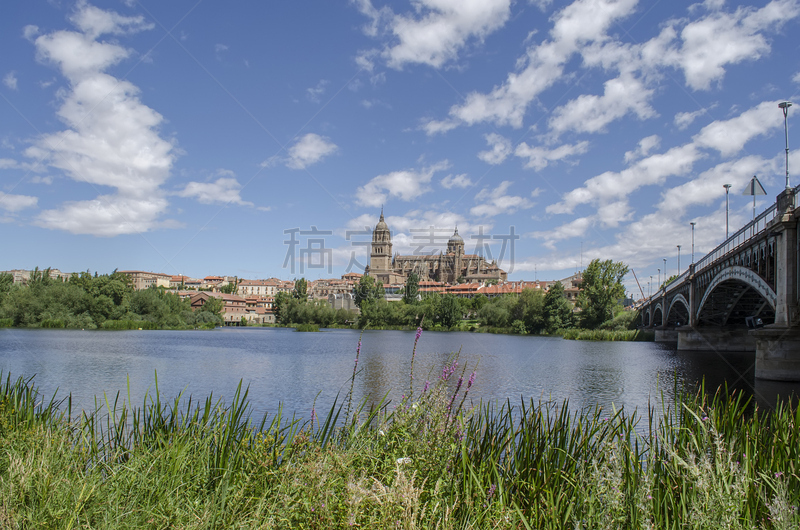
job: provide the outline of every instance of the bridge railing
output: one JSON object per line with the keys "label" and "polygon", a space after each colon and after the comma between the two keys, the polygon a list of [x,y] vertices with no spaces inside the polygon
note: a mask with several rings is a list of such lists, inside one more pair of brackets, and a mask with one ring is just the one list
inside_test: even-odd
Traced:
{"label": "bridge railing", "polygon": [[695,267],[695,271],[698,272],[714,263],[714,262],[748,242],[763,232],[770,221],[776,217],[777,213],[777,203],[774,203],[757,217],[738,231],[724,242],[698,261]]}
{"label": "bridge railing", "polygon": [[[778,212],[777,208],[778,204],[775,202],[752,221],[745,225],[721,244],[695,263],[695,273],[699,272],[705,268],[710,266],[719,259],[742,246],[766,230],[766,225],[775,218]],[[647,303],[678,288],[688,276],[690,271],[686,270],[666,286],[660,289],[647,299]],[[792,207],[797,208],[800,204],[800,185],[794,188]]]}

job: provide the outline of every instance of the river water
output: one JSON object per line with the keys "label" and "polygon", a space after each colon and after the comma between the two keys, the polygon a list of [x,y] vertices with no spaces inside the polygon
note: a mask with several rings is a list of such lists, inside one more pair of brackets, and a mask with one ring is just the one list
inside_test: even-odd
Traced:
{"label": "river water", "polygon": [[[359,336],[356,330],[327,330],[317,333],[299,333],[287,328],[222,328],[210,331],[97,331],[0,329],[0,370],[6,375],[32,377],[43,395],[72,396],[73,410],[95,410],[95,401],[118,394],[138,406],[157,383],[163,400],[181,394],[202,400],[211,395],[229,401],[240,381],[249,388],[249,398],[254,414],[274,413],[282,402],[285,412],[307,419],[315,402],[318,413],[329,408],[338,394],[345,397],[350,387]],[[676,387],[694,387],[704,376],[708,388],[724,383],[753,395],[761,406],[771,407],[778,395],[800,394],[800,384],[754,380],[754,353],[678,352],[674,344],[568,341],[559,338],[468,333],[423,332],[417,347],[414,366],[414,390],[419,393],[426,380],[435,381],[459,349],[457,376],[466,365],[465,382],[474,369],[476,376],[469,398],[517,403],[522,399],[561,402],[568,399],[571,407],[636,408],[643,413],[649,405],[659,407],[673,402]],[[409,374],[415,335],[414,331],[366,331],[363,335],[354,392],[355,399],[388,397],[396,402],[409,388]]]}

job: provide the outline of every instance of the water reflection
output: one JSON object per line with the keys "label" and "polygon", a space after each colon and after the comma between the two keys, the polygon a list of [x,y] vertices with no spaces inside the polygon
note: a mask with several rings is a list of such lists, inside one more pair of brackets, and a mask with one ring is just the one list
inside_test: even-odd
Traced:
{"label": "water reflection", "polygon": [[[297,333],[290,329],[250,328],[207,331],[126,331],[122,332],[0,329],[0,370],[13,375],[32,376],[45,394],[71,392],[75,408],[94,409],[94,397],[119,393],[126,399],[129,381],[131,402],[140,405],[147,391],[153,391],[157,372],[159,389],[166,398],[182,392],[199,400],[211,395],[229,400],[240,380],[249,385],[251,405],[256,413],[274,412],[281,401],[285,410],[307,418],[316,398],[317,410],[328,409],[337,396],[343,400],[350,387],[359,332],[351,330],[331,330],[319,333]],[[419,343],[415,363],[414,392],[420,392],[426,380],[435,381],[454,353],[461,351],[458,361],[466,379],[474,369],[478,374],[470,393],[471,399],[568,401],[578,408],[643,408],[671,404],[677,388],[692,388],[705,376],[708,389],[723,383],[753,395],[761,407],[770,407],[778,396],[798,395],[800,384],[754,381],[753,353],[679,352],[671,345],[648,343],[609,343],[566,341],[558,338],[461,333],[424,333]],[[363,336],[358,375],[354,387],[354,399],[380,399],[386,394],[395,401],[408,392],[414,332],[366,331]]]}

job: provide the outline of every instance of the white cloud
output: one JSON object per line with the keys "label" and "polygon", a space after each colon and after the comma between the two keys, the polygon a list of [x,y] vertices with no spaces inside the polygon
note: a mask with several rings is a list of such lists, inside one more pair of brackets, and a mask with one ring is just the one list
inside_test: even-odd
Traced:
{"label": "white cloud", "polygon": [[146,21],[143,16],[127,17],[112,11],[105,11],[89,4],[84,0],[78,0],[75,10],[69,20],[92,41],[104,34],[122,35],[131,34],[154,28],[154,24]]}
{"label": "white cloud", "polygon": [[385,203],[389,197],[396,197],[405,201],[410,201],[431,190],[428,185],[436,172],[447,170],[451,166],[446,159],[437,163],[419,170],[405,170],[397,171],[375,177],[363,186],[358,188],[356,192],[356,200],[361,206],[378,207]]}
{"label": "white cloud", "polygon": [[[517,128],[522,126],[523,117],[529,105],[541,92],[550,87],[562,77],[565,63],[582,45],[607,38],[606,33],[611,24],[629,15],[635,7],[637,0],[578,0],[553,16],[554,25],[550,33],[551,39],[531,46],[517,62],[520,67],[517,72],[509,73],[505,82],[487,94],[475,92],[468,94],[465,102],[450,109],[450,121],[459,124],[471,125],[487,121],[492,122],[499,126],[508,125]],[[433,132],[441,132],[441,128],[433,127]]]}
{"label": "white cloud", "polygon": [[32,41],[38,36],[40,31],[38,26],[32,25],[26,25],[23,29],[23,35],[26,40]]}
{"label": "white cloud", "polygon": [[102,72],[130,55],[130,51],[113,42],[97,42],[97,38],[103,34],[123,35],[153,27],[141,17],[125,17],[113,12],[102,11],[80,0],[70,20],[83,32],[58,31],[36,37],[35,44],[39,60],[57,65],[70,84],[57,115],[69,128],[63,131],[40,136],[24,154],[63,171],[74,180],[97,186],[117,188],[116,194],[103,194],[92,200],[67,202],[57,209],[43,211],[36,222],[42,226],[76,233],[106,236],[145,231],[164,225],[157,220],[168,205],[161,186],[169,176],[175,154],[171,143],[159,137],[158,128],[164,118],[140,102],[138,88],[129,82],[117,79]]}
{"label": "white cloud", "polygon": [[0,208],[1,208],[9,212],[16,212],[23,209],[35,207],[38,201],[37,197],[22,195],[7,194],[0,191]]}
{"label": "white cloud", "polygon": [[640,187],[648,185],[660,184],[670,176],[687,174],[692,168],[695,161],[702,157],[702,153],[692,144],[671,148],[667,153],[652,155],[619,172],[608,171],[586,181],[582,187],[573,190],[564,195],[561,202],[550,205],[545,209],[547,213],[571,213],[578,204],[596,203],[601,205],[618,202]]}
{"label": "white cloud", "polygon": [[[603,95],[583,94],[555,111],[549,122],[552,137],[567,131],[583,133],[602,133],[611,122],[631,114],[642,120],[657,116],[650,103],[667,68],[677,68],[684,72],[687,85],[696,90],[706,90],[723,79],[726,66],[756,59],[771,51],[767,35],[800,13],[800,6],[796,0],[774,0],[761,9],[740,6],[733,12],[724,11],[724,2],[706,2],[704,16],[670,20],[656,37],[642,44],[628,44],[607,33],[613,25],[633,13],[637,0],[577,0],[552,16],[553,26],[546,41],[531,44],[504,82],[486,93],[474,92],[467,94],[463,102],[452,106],[446,119],[427,119],[421,127],[429,135],[446,132],[459,126],[490,122],[498,126],[520,127],[531,103],[543,92],[573,73],[564,71],[576,53],[582,56],[582,67],[618,72],[617,76],[606,81]],[[676,117],[676,125],[684,128],[697,115],[683,114]],[[698,3],[690,12],[698,11]]]}
{"label": "white cloud", "polygon": [[18,80],[14,71],[10,71],[3,79],[3,82],[5,86],[12,90],[17,90]]}
{"label": "white cloud", "polygon": [[[385,209],[385,220],[392,234],[393,251],[405,255],[434,253],[444,249],[456,226],[464,241],[466,253],[477,253],[485,249],[477,247],[481,243],[495,245],[502,244],[499,239],[486,241],[485,236],[492,233],[494,226],[491,222],[471,223],[469,218],[451,211],[413,210],[401,215],[389,215],[389,210]],[[374,214],[363,214],[348,222],[342,233],[348,230],[362,233],[358,235],[351,232],[351,241],[371,241],[372,230],[378,221],[378,212]],[[473,238],[473,235],[483,233],[485,239]],[[368,251],[362,251],[362,255],[366,255]]]}
{"label": "white cloud", "polygon": [[384,31],[392,35],[392,43],[379,54],[391,68],[401,69],[405,64],[426,64],[437,69],[457,58],[460,50],[470,41],[481,40],[504,25],[510,14],[510,0],[418,0],[414,2],[415,12],[406,14],[395,14],[387,7],[377,11],[368,0],[359,0],[357,4],[362,13],[369,17],[371,22],[365,29],[365,33],[371,36],[377,36]]}
{"label": "white cloud", "polygon": [[776,29],[790,19],[796,17],[800,12],[800,7],[795,0],[774,0],[759,10],[746,6],[740,6],[732,13],[721,11],[724,3],[704,4],[711,11],[708,15],[698,20],[686,24],[680,32],[681,45],[679,49],[673,48],[664,55],[665,61],[682,68],[688,86],[695,90],[708,90],[713,83],[721,81],[725,73],[724,66],[748,60],[756,60],[770,51],[770,44],[762,32]]}
{"label": "white cloud", "polygon": [[285,161],[286,166],[292,169],[303,169],[318,162],[324,158],[336,152],[338,148],[329,138],[312,133],[308,133],[297,141],[288,151],[288,157]]}
{"label": "white cloud", "polygon": [[692,112],[685,112],[677,113],[674,118],[674,122],[679,130],[684,130],[693,123],[695,119],[707,113],[707,109],[702,109]]}
{"label": "white cloud", "polygon": [[[663,154],[654,154],[637,161],[624,170],[617,172],[608,171],[586,181],[582,187],[574,189],[563,196],[561,202],[549,205],[545,210],[549,213],[571,213],[578,204],[595,204],[602,207],[622,201],[635,190],[645,186],[663,184],[668,177],[688,175],[697,161],[705,156],[702,149],[712,149],[718,151],[722,156],[729,157],[741,151],[747,142],[774,129],[779,128],[782,124],[774,111],[777,105],[776,101],[767,101],[743,112],[739,116],[726,120],[713,122],[706,126],[686,144],[672,148]],[[626,214],[619,216],[605,216],[604,223],[614,218],[625,218]],[[749,170],[741,175],[748,176]]]}
{"label": "white cloud", "polygon": [[632,113],[642,120],[655,116],[656,112],[648,103],[654,91],[648,88],[638,79],[629,74],[624,74],[617,78],[606,81],[604,87],[604,94],[600,96],[584,94],[555,110],[552,117],[549,121],[549,125],[555,136],[567,131],[594,133],[604,131],[605,127],[613,121]]}
{"label": "white cloud", "polygon": [[792,81],[798,84],[800,84],[800,72],[798,72],[792,77]]}
{"label": "white cloud", "polygon": [[520,209],[526,209],[532,207],[533,203],[524,197],[507,195],[506,193],[511,185],[512,181],[503,181],[495,189],[484,188],[476,195],[475,199],[478,204],[470,209],[470,213],[474,216],[485,217],[491,217],[503,213],[508,214],[512,214]]}
{"label": "white cloud", "polygon": [[659,209],[667,215],[681,215],[690,207],[694,205],[709,205],[723,198],[725,194],[724,184],[732,184],[731,194],[740,194],[754,174],[769,174],[771,169],[771,161],[766,160],[759,156],[747,156],[739,159],[725,161],[701,173],[694,179],[664,191]]}
{"label": "white cloud", "polygon": [[496,133],[491,133],[484,136],[491,149],[490,150],[484,151],[478,153],[478,158],[489,164],[496,165],[500,164],[512,153],[512,146],[511,141]]}
{"label": "white cloud", "polygon": [[641,158],[648,155],[651,150],[659,146],[661,140],[658,135],[651,135],[640,140],[637,149],[625,153],[624,160],[627,163]]}
{"label": "white cloud", "polygon": [[590,217],[584,217],[575,219],[552,230],[546,231],[538,231],[531,234],[534,238],[545,240],[544,244],[547,248],[554,249],[555,242],[562,240],[583,236],[591,225],[594,220]]}
{"label": "white cloud", "polygon": [[229,48],[230,47],[224,44],[217,43],[214,48],[217,60],[222,60],[224,52],[228,51]]}
{"label": "white cloud", "polygon": [[321,96],[325,94],[326,88],[330,81],[324,79],[319,81],[315,87],[309,88],[307,90],[307,96],[309,100],[315,103],[319,103],[321,100]]}
{"label": "white cloud", "polygon": [[518,145],[514,152],[515,156],[529,159],[525,164],[525,168],[531,168],[538,171],[548,166],[550,162],[562,160],[568,157],[585,153],[588,148],[588,141],[583,141],[573,145],[567,144],[551,149],[538,146],[530,146],[524,142]]}
{"label": "white cloud", "polygon": [[[245,206],[253,206],[253,203],[245,201],[241,198],[241,186],[237,180],[231,176],[223,176],[213,182],[189,182],[185,188],[177,194],[183,197],[194,198],[199,202],[205,204],[217,203],[232,204],[237,204]],[[232,175],[232,172],[221,170],[217,175]]]}
{"label": "white cloud", "polygon": [[718,150],[722,156],[730,156],[742,150],[747,142],[758,136],[763,135],[783,125],[780,114],[776,112],[778,101],[766,101],[748,110],[736,117],[725,121],[715,121],[704,127],[693,139],[697,145]]}
{"label": "white cloud", "polygon": [[441,179],[440,183],[443,187],[447,189],[458,188],[466,188],[474,185],[474,183],[468,178],[466,174],[461,174],[457,175],[449,175]]}

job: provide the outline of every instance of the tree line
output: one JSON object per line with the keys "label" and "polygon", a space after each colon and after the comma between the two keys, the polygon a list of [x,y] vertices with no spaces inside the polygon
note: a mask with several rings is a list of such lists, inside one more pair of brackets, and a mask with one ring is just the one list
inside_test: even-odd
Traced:
{"label": "tree line", "polygon": [[360,327],[382,328],[389,327],[436,329],[463,329],[478,328],[524,334],[554,333],[558,330],[578,327],[587,329],[628,327],[633,317],[629,314],[621,315],[619,301],[626,295],[622,281],[629,268],[620,262],[594,259],[583,273],[582,288],[574,307],[564,296],[564,287],[559,283],[553,284],[547,292],[537,289],[525,289],[519,294],[508,294],[492,298],[480,293],[472,298],[461,298],[449,293],[419,295],[419,278],[412,272],[403,288],[401,301],[393,302],[386,301],[383,285],[370,276],[363,276],[354,290],[355,303],[361,314],[341,309],[335,310],[325,301],[311,301],[307,299],[307,283],[305,279],[296,280],[294,293],[279,293],[275,300],[276,321],[282,325],[301,324],[315,324],[322,326],[356,324]]}
{"label": "tree line", "polygon": [[98,328],[113,329],[157,328],[186,329],[201,327],[209,328],[222,324],[223,302],[213,298],[198,311],[192,311],[189,301],[180,299],[176,294],[153,288],[135,291],[129,276],[115,271],[111,274],[91,275],[88,271],[73,275],[65,280],[50,278],[49,269],[40,270],[36,268],[32,273],[27,285],[15,285],[10,274],[0,274],[0,321],[5,326],[28,327],[94,329]]}

